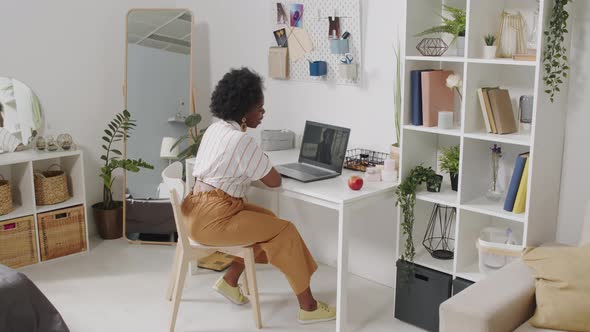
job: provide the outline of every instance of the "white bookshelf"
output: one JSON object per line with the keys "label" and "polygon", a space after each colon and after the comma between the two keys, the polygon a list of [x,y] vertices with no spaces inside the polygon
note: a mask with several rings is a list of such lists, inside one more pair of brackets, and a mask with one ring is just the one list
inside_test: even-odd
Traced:
{"label": "white bookshelf", "polygon": [[[29,150],[21,152],[0,154],[0,173],[11,184],[14,211],[0,217],[0,222],[27,216],[34,216],[38,255],[40,261],[39,229],[38,224],[38,214],[51,211],[83,205],[85,213],[86,240],[88,244],[88,225],[87,208],[85,192],[83,154],[81,150],[52,152],[41,152]],[[67,175],[70,198],[64,202],[50,205],[37,205],[35,200],[34,181],[34,173],[47,170],[48,166],[58,164]]]}
{"label": "white bookshelf", "polygon": [[[535,8],[536,0],[406,0],[405,5],[406,14],[405,37],[401,51],[405,56],[402,77],[402,102],[401,177],[405,179],[411,169],[421,164],[432,167],[445,177],[441,193],[430,193],[423,188],[416,193],[415,222],[413,235],[416,252],[414,263],[458,277],[477,282],[485,277],[478,269],[478,251],[475,244],[482,229],[489,226],[509,227],[522,236],[523,246],[534,246],[555,239],[558,209],[563,139],[565,128],[565,101],[568,86],[563,86],[559,97],[552,104],[544,91],[542,53],[544,45],[543,32],[553,5],[553,0],[540,0],[540,17],[537,29],[537,61],[525,61],[506,59],[482,59],[483,35],[497,32],[501,10]],[[463,78],[462,101],[456,96],[455,113],[455,128],[448,130],[411,125],[410,71],[418,69],[439,69],[452,70]],[[534,95],[533,128],[506,135],[491,134],[486,132],[476,89],[489,86],[499,86],[510,91],[516,120],[518,113],[518,100],[521,95]],[[489,200],[486,196],[491,171],[489,149],[495,143],[502,147],[504,164],[510,175],[517,155],[530,150],[528,189],[525,213],[517,214],[503,210],[504,198],[498,201]],[[415,34],[440,23],[443,4],[466,9],[467,23],[465,56],[456,56],[454,43],[442,57],[421,56],[415,46],[423,39]],[[453,260],[445,261],[433,259],[421,245],[434,203],[456,207],[457,215],[454,224],[455,254]],[[458,191],[451,191],[448,174],[440,172],[437,159],[440,148],[459,144],[461,153]],[[398,224],[398,258],[403,251],[405,239]],[[451,38],[443,37],[448,44]]]}

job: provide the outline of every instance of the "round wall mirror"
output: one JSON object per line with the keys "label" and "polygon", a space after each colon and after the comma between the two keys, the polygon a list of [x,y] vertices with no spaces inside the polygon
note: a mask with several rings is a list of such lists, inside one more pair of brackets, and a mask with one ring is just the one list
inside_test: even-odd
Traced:
{"label": "round wall mirror", "polygon": [[17,79],[5,77],[0,77],[0,153],[20,151],[24,149],[29,145],[36,134],[43,124],[41,105],[37,97],[31,88]]}

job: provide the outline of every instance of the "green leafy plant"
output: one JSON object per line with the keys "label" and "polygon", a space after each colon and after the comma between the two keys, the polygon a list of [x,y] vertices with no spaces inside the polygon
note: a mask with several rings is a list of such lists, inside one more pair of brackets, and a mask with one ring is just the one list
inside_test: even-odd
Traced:
{"label": "green leafy plant", "polygon": [[185,140],[189,140],[189,143],[187,147],[179,153],[178,158],[179,160],[183,160],[192,157],[196,156],[197,153],[202,140],[205,129],[198,131],[198,124],[201,122],[202,118],[198,113],[194,113],[185,118],[185,124],[188,129],[188,134],[184,135],[178,139],[175,143],[171,148],[171,151]]}
{"label": "green leafy plant", "polygon": [[430,167],[424,167],[422,164],[412,169],[409,174],[400,184],[396,190],[396,197],[397,195],[396,206],[400,206],[402,213],[402,219],[401,224],[402,232],[405,237],[404,251],[401,257],[403,261],[413,262],[415,254],[415,250],[413,238],[414,214],[414,209],[416,198],[416,191],[419,186],[428,182],[436,182],[440,181],[435,171]]}
{"label": "green leafy plant", "polygon": [[564,7],[573,0],[555,0],[553,9],[549,23],[549,28],[544,33],[546,40],[546,44],[543,56],[543,62],[545,69],[545,74],[543,78],[546,86],[545,92],[550,95],[550,101],[554,102],[556,93],[560,92],[560,86],[567,77],[569,69],[567,53],[567,49],[563,44],[565,41],[565,35],[569,32],[567,28],[567,21],[570,15]]}
{"label": "green leafy plant", "polygon": [[121,203],[113,201],[112,187],[116,177],[113,175],[114,171],[120,168],[132,172],[139,172],[141,168],[150,169],[154,167],[141,159],[126,159],[122,157],[122,152],[114,147],[115,143],[120,142],[125,139],[129,139],[131,131],[136,127],[136,120],[132,119],[131,115],[126,109],[123,112],[116,114],[113,120],[108,123],[108,129],[104,130],[105,135],[101,139],[106,143],[102,145],[104,152],[100,159],[104,161],[104,166],[102,166],[100,176],[103,180],[103,201],[98,207],[106,210],[120,207]]}
{"label": "green leafy plant", "polygon": [[460,36],[464,36],[466,28],[466,11],[463,9],[450,6],[446,5],[443,5],[443,9],[450,14],[451,17],[449,18],[442,15],[439,15],[443,21],[441,25],[428,29],[416,35],[417,36],[421,36],[438,33],[444,33],[451,34],[453,37],[452,43]]}
{"label": "green leafy plant", "polygon": [[401,126],[402,99],[401,92],[401,48],[399,39],[398,37],[397,43],[394,48],[395,56],[396,63],[395,64],[396,68],[394,94],[394,109],[396,141],[394,145],[398,147],[400,146]]}
{"label": "green leafy plant", "polygon": [[489,34],[484,37],[484,41],[487,46],[494,46],[496,39],[495,35],[491,34]]}
{"label": "green leafy plant", "polygon": [[440,169],[450,174],[457,174],[459,170],[459,166],[460,150],[459,146],[453,146],[453,147],[441,149],[442,153],[439,157],[440,165]]}

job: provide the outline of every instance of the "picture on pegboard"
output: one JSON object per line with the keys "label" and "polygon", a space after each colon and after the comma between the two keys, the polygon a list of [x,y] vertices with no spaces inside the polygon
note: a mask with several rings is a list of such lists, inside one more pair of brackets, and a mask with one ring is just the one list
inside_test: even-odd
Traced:
{"label": "picture on pegboard", "polygon": [[356,85],[360,80],[362,57],[360,0],[313,0],[283,1],[271,0],[271,16],[274,29],[268,35],[272,34],[269,45],[288,47],[288,75],[287,79],[299,81],[318,82],[327,82],[348,85]]}

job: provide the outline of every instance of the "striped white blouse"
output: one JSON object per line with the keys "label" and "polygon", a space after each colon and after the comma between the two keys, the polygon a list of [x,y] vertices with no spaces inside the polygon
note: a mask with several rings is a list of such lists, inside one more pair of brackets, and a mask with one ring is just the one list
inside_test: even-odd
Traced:
{"label": "striped white blouse", "polygon": [[193,176],[200,181],[222,190],[231,196],[240,198],[245,196],[246,192],[252,181],[260,180],[270,172],[272,167],[269,159],[252,137],[241,131],[237,121],[218,121],[210,126],[205,133],[198,151],[193,172]]}

